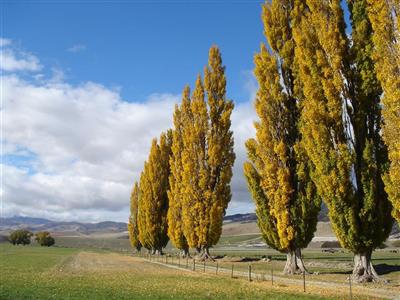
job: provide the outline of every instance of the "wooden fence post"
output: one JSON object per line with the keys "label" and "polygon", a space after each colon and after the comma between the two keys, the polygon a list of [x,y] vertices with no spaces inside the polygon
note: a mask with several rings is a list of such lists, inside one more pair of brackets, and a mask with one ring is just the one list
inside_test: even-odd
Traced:
{"label": "wooden fence post", "polygon": [[306,288],[305,277],[305,273],[303,270],[303,292],[306,292]]}
{"label": "wooden fence post", "polygon": [[251,281],[251,264],[249,264],[248,267],[248,281]]}
{"label": "wooden fence post", "polygon": [[218,261],[216,264],[216,275],[218,275]]}
{"label": "wooden fence post", "polygon": [[273,267],[271,270],[271,284],[273,285],[274,284],[273,271]]}
{"label": "wooden fence post", "polygon": [[205,274],[206,268],[206,261],[204,258],[203,267],[203,271]]}
{"label": "wooden fence post", "polygon": [[350,296],[350,300],[352,300],[352,286],[351,279],[351,275],[349,275],[349,286]]}
{"label": "wooden fence post", "polygon": [[233,276],[234,272],[234,264],[232,264],[231,273],[231,278],[235,277]]}
{"label": "wooden fence post", "polygon": [[193,259],[193,271],[195,271],[195,259]]}

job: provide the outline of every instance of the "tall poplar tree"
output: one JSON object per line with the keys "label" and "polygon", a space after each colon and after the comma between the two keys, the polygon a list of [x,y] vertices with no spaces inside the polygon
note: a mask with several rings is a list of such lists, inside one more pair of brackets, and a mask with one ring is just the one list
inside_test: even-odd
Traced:
{"label": "tall poplar tree", "polygon": [[233,133],[230,129],[231,125],[231,115],[234,108],[234,103],[230,100],[226,99],[226,84],[225,67],[222,63],[222,58],[219,49],[215,46],[210,49],[209,54],[208,66],[204,69],[204,83],[209,111],[210,127],[207,137],[207,161],[209,176],[208,188],[210,205],[209,208],[209,216],[210,220],[209,227],[206,233],[207,239],[207,243],[202,245],[206,254],[208,253],[208,248],[217,243],[222,232],[222,228],[223,218],[226,212],[227,206],[231,199],[231,188],[230,183],[232,176],[232,169],[235,159]]}
{"label": "tall poplar tree", "polygon": [[131,194],[130,203],[130,215],[128,223],[128,230],[130,243],[132,247],[138,251],[140,251],[142,246],[139,240],[138,218],[138,213],[139,191],[139,186],[137,182],[135,182],[134,187]]}
{"label": "tall poplar tree", "polygon": [[351,36],[346,35],[343,9],[340,0],[306,0],[304,14],[301,19],[300,25],[295,28],[294,35],[297,46],[295,50],[296,60],[300,67],[300,77],[303,87],[304,98],[302,102],[302,110],[300,128],[305,149],[315,168],[312,173],[312,178],[316,185],[319,193],[329,208],[329,216],[334,230],[342,246],[353,252],[355,256],[353,274],[354,279],[358,281],[369,281],[378,279],[371,262],[371,256],[374,249],[380,245],[389,235],[393,221],[390,215],[392,208],[385,192],[382,177],[388,162],[386,149],[381,137],[381,111],[380,98],[382,94],[381,88],[376,78],[372,57],[372,31],[366,8],[366,0],[356,0],[348,1],[352,29]]}
{"label": "tall poplar tree", "polygon": [[153,139],[148,159],[144,165],[144,169],[141,175],[139,184],[140,190],[138,222],[139,232],[139,239],[143,246],[149,249],[154,253],[162,254],[162,250],[167,244],[169,239],[167,234],[168,230],[167,216],[168,206],[168,197],[167,192],[169,188],[169,179],[170,171],[169,160],[171,152],[172,134],[170,130],[166,133],[162,133],[157,144],[157,139]]}
{"label": "tall poplar tree", "polygon": [[313,238],[317,223],[321,200],[317,193],[316,188],[310,177],[310,164],[305,157],[301,142],[301,137],[298,127],[300,115],[300,97],[299,82],[297,78],[297,68],[294,58],[295,43],[293,39],[292,28],[295,24],[299,9],[295,4],[295,0],[274,0],[263,5],[263,19],[266,37],[271,51],[262,44],[260,53],[255,56],[255,75],[259,84],[259,88],[255,103],[255,107],[260,120],[255,123],[256,131],[256,139],[251,139],[247,141],[246,145],[250,162],[245,162],[244,171],[252,196],[255,202],[258,221],[264,240],[273,248],[287,254],[287,260],[284,270],[284,274],[294,274],[298,272],[306,272],[301,255],[301,249],[306,247]]}
{"label": "tall poplar tree", "polygon": [[388,147],[388,154],[390,162],[390,168],[388,174],[384,177],[385,187],[393,206],[392,216],[400,223],[400,22],[399,18],[400,12],[400,0],[368,0],[369,7],[368,11],[374,33],[372,37],[374,45],[374,53],[373,57],[376,63],[375,68],[379,80],[384,92],[382,97],[384,122],[383,133],[384,140]]}
{"label": "tall poplar tree", "polygon": [[186,121],[183,130],[183,150],[182,154],[183,170],[182,178],[183,182],[183,224],[184,234],[191,248],[195,248],[199,252],[204,249],[204,244],[207,244],[207,234],[209,227],[209,220],[211,216],[209,214],[210,206],[208,186],[209,176],[209,170],[207,164],[207,142],[206,138],[209,131],[209,119],[205,97],[204,87],[200,75],[197,78],[194,91],[191,99],[185,99],[182,103],[182,116]]}
{"label": "tall poplar tree", "polygon": [[[178,105],[175,105],[174,122],[173,139],[171,149],[170,165],[171,171],[169,178],[170,187],[168,191],[169,207],[167,216],[168,220],[168,236],[175,246],[177,248],[181,250],[183,256],[189,256],[189,248],[188,243],[183,232],[183,218],[182,214],[183,190],[182,174],[183,170],[182,156],[183,146],[183,131],[186,124],[185,114],[181,110]],[[188,86],[186,86],[183,92],[183,103],[186,103],[190,101],[190,90]]]}
{"label": "tall poplar tree", "polygon": [[222,229],[222,223],[228,204],[231,199],[230,182],[232,175],[232,168],[235,157],[233,150],[233,134],[230,128],[231,124],[230,117],[234,106],[232,101],[226,99],[226,80],[220,52],[217,47],[211,47],[209,54],[209,60],[208,65],[205,69],[205,80],[203,85],[200,75],[197,79],[191,101],[182,102],[182,112],[187,119],[184,131],[182,161],[183,159],[183,180],[184,188],[183,207],[184,233],[190,246],[202,252],[201,257],[205,259],[210,258],[209,249],[218,242]]}

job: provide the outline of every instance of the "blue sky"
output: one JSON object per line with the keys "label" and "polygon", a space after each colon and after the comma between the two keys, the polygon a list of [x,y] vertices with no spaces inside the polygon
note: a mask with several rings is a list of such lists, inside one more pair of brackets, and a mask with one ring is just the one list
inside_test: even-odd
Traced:
{"label": "blue sky", "polygon": [[172,126],[173,106],[180,101],[180,94],[185,84],[193,84],[198,73],[202,73],[207,61],[209,48],[214,44],[220,47],[226,68],[228,97],[237,103],[231,119],[235,138],[235,151],[237,156],[232,183],[233,196],[227,214],[253,212],[254,208],[241,170],[246,156],[244,141],[254,135],[253,122],[256,118],[252,103],[257,88],[252,73],[254,55],[264,40],[261,18],[261,1],[45,1],[3,1],[0,38],[2,99],[4,116],[2,146],[3,180],[1,215],[24,215],[54,219],[89,221],[111,220],[126,221],[129,213],[129,194],[134,181],[138,180],[151,143],[151,139]]}
{"label": "blue sky", "polygon": [[[261,17],[261,1],[73,1],[40,1],[8,2],[4,4],[3,36],[17,41],[22,47],[39,56],[43,64],[62,69],[69,82],[76,83],[89,80],[121,88],[122,96],[129,101],[144,101],[149,94],[166,92],[175,94],[180,93],[185,83],[192,84],[198,72],[202,72],[207,60],[208,48],[215,43],[220,47],[227,70],[229,97],[237,101],[248,101],[248,93],[245,86],[249,71],[253,68],[253,57],[263,39]],[[73,48],[77,51],[65,51]]]}
{"label": "blue sky", "polygon": [[173,105],[180,102],[181,92],[185,84],[193,85],[197,75],[207,63],[208,49],[213,45],[219,45],[226,66],[228,98],[233,99],[236,105],[232,115],[232,129],[234,133],[236,158],[231,186],[233,195],[226,214],[254,212],[254,205],[248,192],[242,169],[246,156],[245,141],[254,135],[253,121],[257,119],[253,106],[257,86],[252,73],[254,56],[264,39],[261,18],[261,1],[252,0],[160,1],[94,1],[88,0],[74,1],[1,1],[0,53],[2,126],[2,163],[1,216],[24,215],[61,220],[95,221],[108,220],[126,221],[129,214],[129,198],[133,182],[138,180],[153,138],[172,126]]}

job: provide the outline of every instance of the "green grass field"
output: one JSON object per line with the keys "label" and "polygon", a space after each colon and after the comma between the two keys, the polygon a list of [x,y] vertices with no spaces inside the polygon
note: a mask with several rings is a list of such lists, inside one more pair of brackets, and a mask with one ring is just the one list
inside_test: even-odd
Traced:
{"label": "green grass field", "polygon": [[[286,260],[285,255],[274,250],[262,247],[240,247],[240,244],[246,241],[258,240],[258,235],[240,235],[236,236],[222,236],[220,241],[216,247],[211,249],[211,254],[226,257],[218,262],[223,267],[230,268],[233,262],[236,270],[247,270],[249,262],[245,260],[251,260],[252,267],[254,271],[260,274],[268,274],[273,270],[278,273],[282,271]],[[309,280],[333,282],[345,282],[352,269],[352,261],[353,257],[352,253],[343,249],[335,253],[322,252],[322,249],[306,249],[303,251],[304,261],[309,271],[317,273],[319,275],[309,275]],[[133,252],[129,244],[129,240],[121,238],[101,238],[93,236],[94,237],[56,237],[56,246],[78,248],[86,250],[103,250],[114,251],[129,254]],[[373,262],[378,273],[385,279],[390,282],[383,288],[398,289],[400,294],[400,263],[399,254],[390,252],[388,249],[379,249],[373,252]],[[177,255],[177,250],[168,245],[164,252],[173,255]],[[264,256],[268,256],[272,258],[271,262],[267,262],[260,260]],[[377,283],[377,287],[382,286]]]}
{"label": "green grass field", "polygon": [[266,282],[254,283],[241,279],[231,279],[226,276],[207,275],[169,268],[147,262],[141,258],[105,251],[97,251],[89,252],[78,249],[54,247],[50,248],[30,246],[14,246],[2,243],[0,247],[0,258],[1,278],[0,299],[168,299],[292,299],[321,299],[333,296],[320,291],[314,291],[319,295],[299,293],[295,288],[272,287]]}
{"label": "green grass field", "polygon": [[[239,247],[243,242],[258,240],[258,235],[240,235],[238,236],[223,236],[219,244],[211,250],[212,255],[218,255],[224,258],[218,259],[219,268],[230,270],[233,263],[235,272],[246,272],[251,263],[253,276],[262,274],[267,281],[250,283],[244,278],[231,280],[229,276],[208,276],[215,273],[216,262],[207,262],[207,277],[202,272],[201,262],[196,273],[156,266],[138,257],[132,257],[128,239],[113,237],[86,236],[80,237],[56,237],[56,247],[48,248],[33,246],[13,246],[7,243],[0,243],[0,254],[1,282],[0,299],[99,299],[150,298],[154,299],[175,298],[194,298],[247,299],[251,298],[264,299],[306,299],[322,297],[334,297],[343,298],[343,294],[347,295],[345,284],[352,267],[352,254],[344,250],[334,253],[326,253],[319,249],[306,249],[303,253],[306,265],[310,271],[319,273],[307,276],[307,282],[316,284],[323,282],[341,285],[340,289],[328,290],[307,287],[308,294],[299,293],[303,286],[286,286],[284,279],[301,279],[301,276],[282,276],[281,272],[285,262],[285,256],[279,252],[261,247]],[[374,251],[373,262],[377,270],[389,283],[367,284],[366,288],[377,288],[400,294],[400,262],[398,253],[393,253],[386,249]],[[271,270],[282,279],[282,283],[272,287],[269,281]],[[175,256],[174,264],[178,267],[177,251],[169,245],[165,250],[168,255]],[[358,286],[354,299],[362,298],[362,286]],[[271,257],[271,261],[260,260],[262,256]],[[170,257],[169,264],[173,261]]]}

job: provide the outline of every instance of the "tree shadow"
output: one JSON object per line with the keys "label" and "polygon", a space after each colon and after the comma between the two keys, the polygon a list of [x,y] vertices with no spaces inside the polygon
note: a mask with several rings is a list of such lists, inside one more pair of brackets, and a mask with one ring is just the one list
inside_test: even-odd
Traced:
{"label": "tree shadow", "polygon": [[351,270],[343,271],[338,271],[325,270],[321,271],[315,271],[319,273],[317,274],[323,275],[324,273],[324,275],[328,274],[339,275],[345,275],[352,274],[352,271]]}
{"label": "tree shadow", "polygon": [[380,264],[374,265],[374,267],[379,276],[380,275],[383,275],[388,274],[394,272],[400,272],[400,265],[390,265],[383,263],[385,264]]}
{"label": "tree shadow", "polygon": [[[394,272],[400,272],[400,265],[389,265],[384,263],[382,264],[375,264],[373,265],[375,270],[378,274],[379,275],[383,275],[388,274]],[[319,274],[327,274],[344,275],[348,275],[352,274],[352,270],[345,270],[337,271],[328,270],[324,271],[320,271]]]}
{"label": "tree shadow", "polygon": [[239,261],[242,262],[249,262],[260,261],[260,259],[258,258],[246,257],[241,258]]}

